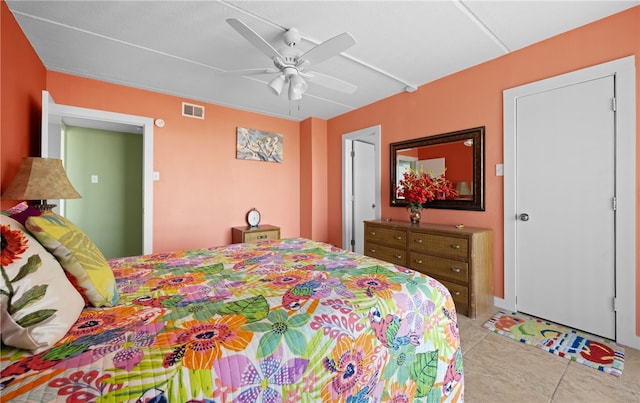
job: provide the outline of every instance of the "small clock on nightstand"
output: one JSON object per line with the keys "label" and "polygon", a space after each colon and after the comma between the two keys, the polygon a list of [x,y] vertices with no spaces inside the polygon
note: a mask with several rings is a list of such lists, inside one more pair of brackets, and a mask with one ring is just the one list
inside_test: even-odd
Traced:
{"label": "small clock on nightstand", "polygon": [[260,213],[256,208],[251,208],[253,209],[249,210],[246,216],[246,220],[250,228],[254,228],[259,226],[261,218],[261,214]]}

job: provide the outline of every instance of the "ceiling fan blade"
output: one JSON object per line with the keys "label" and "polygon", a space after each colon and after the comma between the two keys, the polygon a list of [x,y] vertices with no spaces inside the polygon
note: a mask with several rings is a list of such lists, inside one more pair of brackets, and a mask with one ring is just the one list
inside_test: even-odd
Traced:
{"label": "ceiling fan blade", "polygon": [[335,77],[316,72],[305,72],[302,76],[308,79],[311,83],[315,84],[337,91],[349,94],[353,93],[357,90],[357,86],[351,83],[342,80]]}
{"label": "ceiling fan blade", "polygon": [[256,75],[271,74],[277,74],[275,73],[281,74],[281,71],[273,68],[269,69],[265,68],[256,68],[252,69],[248,69],[234,70],[226,71],[222,73],[223,75],[238,76]]}
{"label": "ceiling fan blade", "polygon": [[310,62],[316,64],[335,56],[352,46],[356,43],[355,39],[347,32],[342,33],[317,45],[299,57]]}
{"label": "ceiling fan blade", "polygon": [[240,20],[231,18],[226,20],[229,25],[233,28],[248,41],[253,45],[260,50],[266,55],[271,58],[277,57],[282,58],[279,52],[270,44],[252,29],[241,21]]}

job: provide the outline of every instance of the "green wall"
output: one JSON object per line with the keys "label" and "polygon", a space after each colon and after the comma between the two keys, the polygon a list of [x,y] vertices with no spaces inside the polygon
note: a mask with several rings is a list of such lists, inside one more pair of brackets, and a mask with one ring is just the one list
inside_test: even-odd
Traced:
{"label": "green wall", "polygon": [[[64,154],[65,168],[72,183],[78,192],[82,195],[82,199],[65,200],[65,215],[89,236],[107,258],[139,255],[143,253],[143,182],[142,135],[68,126],[64,130]],[[93,175],[97,176],[98,183],[92,183]]]}

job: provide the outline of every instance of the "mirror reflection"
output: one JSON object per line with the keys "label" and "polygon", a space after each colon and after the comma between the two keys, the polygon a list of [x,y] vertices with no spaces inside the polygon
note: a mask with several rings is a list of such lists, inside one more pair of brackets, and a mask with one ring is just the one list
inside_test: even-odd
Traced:
{"label": "mirror reflection", "polygon": [[472,129],[404,141],[391,144],[391,206],[407,206],[406,201],[398,194],[397,190],[404,173],[410,169],[420,172],[423,171],[436,176],[444,172],[447,179],[452,182],[458,195],[448,200],[437,200],[427,203],[424,207],[433,208],[479,210],[484,210],[483,184],[484,162],[484,127]]}

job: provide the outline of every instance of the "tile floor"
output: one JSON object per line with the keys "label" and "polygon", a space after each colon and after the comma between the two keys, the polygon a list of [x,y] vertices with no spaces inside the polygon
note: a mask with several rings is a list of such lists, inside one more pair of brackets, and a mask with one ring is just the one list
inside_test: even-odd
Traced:
{"label": "tile floor", "polygon": [[594,402],[602,403],[611,402],[640,402],[640,350],[625,347],[625,357],[623,373],[619,378],[554,355],[531,346],[526,345],[486,330],[481,327],[498,309],[472,320],[460,314],[459,323],[464,360],[465,384],[465,401],[470,403],[483,402],[577,402],[581,403]]}

